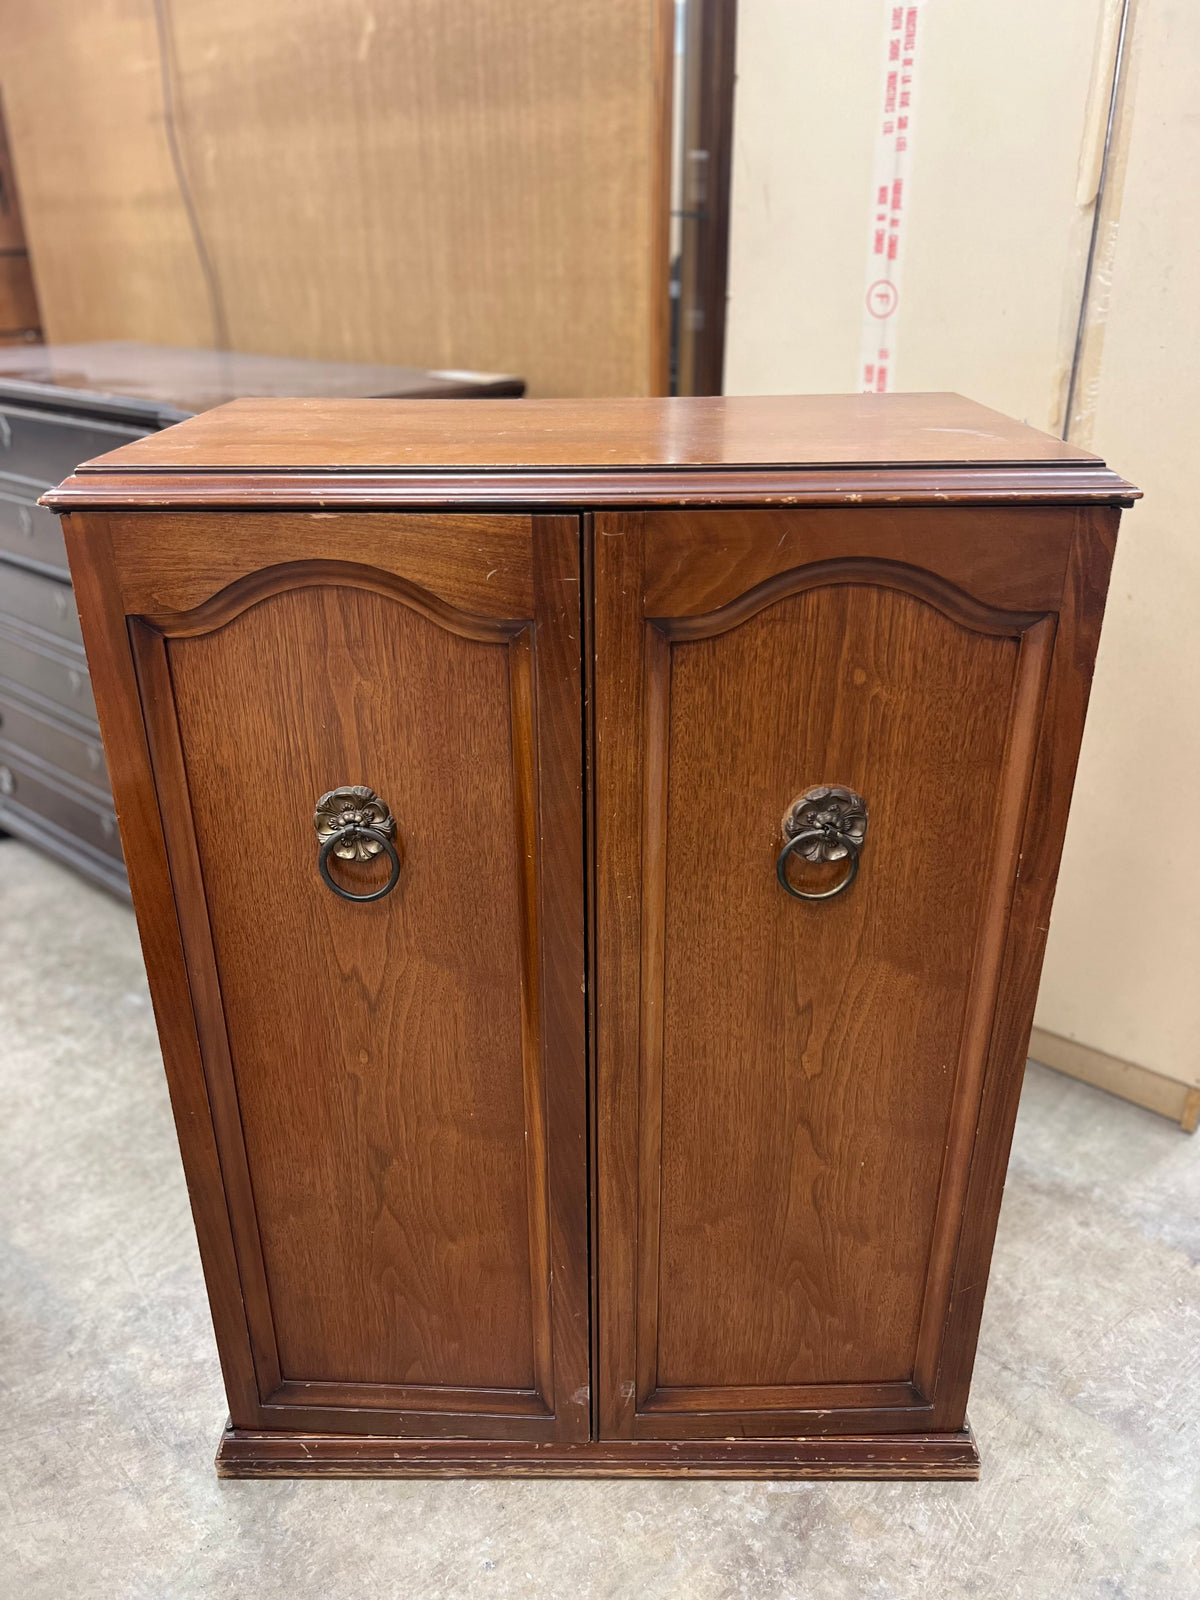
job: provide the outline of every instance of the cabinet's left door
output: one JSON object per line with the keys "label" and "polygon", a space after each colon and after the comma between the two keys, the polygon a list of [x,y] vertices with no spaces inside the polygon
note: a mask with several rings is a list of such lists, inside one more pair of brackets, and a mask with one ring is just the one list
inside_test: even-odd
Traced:
{"label": "cabinet's left door", "polygon": [[[123,514],[69,516],[68,542],[235,1426],[249,1429],[529,1440],[586,1439],[589,1417],[580,664],[579,526],[577,518],[422,514]],[[321,797],[358,786],[375,792],[327,799],[320,833],[313,823]]]}

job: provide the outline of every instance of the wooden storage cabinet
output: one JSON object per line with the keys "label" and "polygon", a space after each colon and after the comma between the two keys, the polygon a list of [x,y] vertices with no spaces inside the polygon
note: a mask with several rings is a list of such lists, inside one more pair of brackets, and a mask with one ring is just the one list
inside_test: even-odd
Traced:
{"label": "wooden storage cabinet", "polygon": [[556,1472],[973,1476],[978,1461],[965,1419],[970,1371],[1118,512],[1135,492],[1094,458],[949,396],[817,400],[481,404],[331,402],[301,419],[286,403],[232,405],[88,464],[50,498],[62,512],[229,1393],[226,1473]]}

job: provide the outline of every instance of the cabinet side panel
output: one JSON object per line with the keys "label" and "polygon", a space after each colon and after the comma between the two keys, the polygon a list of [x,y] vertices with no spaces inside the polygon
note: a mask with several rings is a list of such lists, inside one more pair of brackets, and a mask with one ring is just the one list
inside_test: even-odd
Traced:
{"label": "cabinet side panel", "polygon": [[1073,516],[1074,529],[1036,753],[1001,968],[994,1027],[989,1041],[975,1141],[967,1166],[961,1230],[954,1259],[948,1309],[943,1325],[930,1333],[925,1383],[937,1392],[934,1427],[960,1427],[963,1423],[1046,941],[1120,519],[1116,508],[1080,508]]}

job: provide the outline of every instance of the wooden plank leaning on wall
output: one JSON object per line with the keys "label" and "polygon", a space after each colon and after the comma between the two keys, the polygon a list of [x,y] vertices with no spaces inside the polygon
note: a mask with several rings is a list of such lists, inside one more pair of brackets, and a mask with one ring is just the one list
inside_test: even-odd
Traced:
{"label": "wooden plank leaning on wall", "polygon": [[0,102],[0,345],[21,344],[40,341],[40,315],[32,280],[24,229],[8,145],[3,106]]}
{"label": "wooden plank leaning on wall", "polygon": [[[47,336],[58,343],[118,337],[181,345],[211,345],[223,320],[232,347],[272,354],[521,372],[539,395],[663,393],[667,380],[667,243],[672,24],[671,0],[613,0],[563,8],[556,0],[473,0],[433,7],[411,0],[333,7],[310,0],[115,0],[101,8],[77,0],[0,0],[0,47],[10,131]],[[171,154],[172,132],[216,290],[216,315]]]}

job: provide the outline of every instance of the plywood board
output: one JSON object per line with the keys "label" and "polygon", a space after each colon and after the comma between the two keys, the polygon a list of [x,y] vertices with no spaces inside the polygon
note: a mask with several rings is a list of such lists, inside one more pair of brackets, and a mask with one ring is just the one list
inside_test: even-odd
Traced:
{"label": "plywood board", "polygon": [[7,138],[2,103],[0,103],[0,251],[21,251],[25,249],[26,242]]}
{"label": "plywood board", "polygon": [[39,322],[38,309],[30,274],[28,259],[24,252],[0,254],[0,331],[9,332],[36,328]]}
{"label": "plywood board", "polygon": [[455,0],[175,0],[161,9],[169,24],[165,87],[153,1],[0,0],[0,45],[9,127],[48,340],[128,338],[185,345],[214,343],[214,316],[170,155],[164,96],[174,97],[177,137],[233,348],[271,354],[520,372],[540,395],[652,394],[665,382],[665,270],[669,12],[664,0]]}
{"label": "plywood board", "polygon": [[1030,1059],[1178,1122],[1185,1132],[1195,1133],[1200,1119],[1200,1090],[1131,1062],[1123,1061],[1077,1042],[1034,1027],[1029,1046]]}

